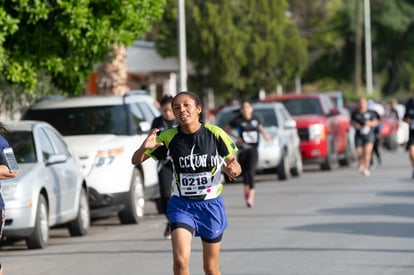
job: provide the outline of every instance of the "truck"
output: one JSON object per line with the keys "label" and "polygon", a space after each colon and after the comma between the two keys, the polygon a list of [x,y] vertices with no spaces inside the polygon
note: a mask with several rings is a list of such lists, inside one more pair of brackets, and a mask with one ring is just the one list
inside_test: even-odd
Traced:
{"label": "truck", "polygon": [[322,93],[305,93],[301,94],[290,94],[269,96],[262,100],[266,102],[275,101],[283,103],[296,122],[300,139],[300,147],[302,158],[304,164],[319,164],[322,170],[332,170],[338,164],[342,166],[348,166],[352,163],[353,157],[351,129],[351,123],[349,115],[340,112],[328,94]]}

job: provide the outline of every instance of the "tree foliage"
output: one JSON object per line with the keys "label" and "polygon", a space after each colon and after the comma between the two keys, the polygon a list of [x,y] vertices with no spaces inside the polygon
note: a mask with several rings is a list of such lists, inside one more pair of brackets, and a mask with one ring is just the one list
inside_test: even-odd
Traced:
{"label": "tree foliage", "polygon": [[153,21],[162,15],[164,0],[52,0],[48,1],[34,0],[2,0],[0,7],[0,70],[6,81],[22,85],[24,92],[32,92],[36,89],[38,74],[41,70],[51,77],[51,82],[59,88],[71,94],[78,94],[84,86],[87,77],[95,64],[100,62],[111,53],[111,44],[129,45],[151,27]]}
{"label": "tree foliage", "polygon": [[[293,17],[298,23],[302,37],[306,38],[308,43],[309,62],[306,67],[303,77],[303,82],[317,82],[328,78],[335,79],[337,83],[343,81],[351,81],[352,73],[354,68],[353,49],[349,50],[348,45],[352,46],[352,42],[348,43],[349,39],[353,39],[354,31],[354,27],[353,22],[348,13],[343,12],[344,4],[343,0],[334,0],[330,1],[320,0],[309,1],[305,0],[288,0]],[[347,2],[353,3],[352,0]]]}
{"label": "tree foliage", "polygon": [[[246,97],[254,95],[261,89],[269,91],[274,91],[277,85],[291,82],[305,67],[307,60],[306,46],[305,41],[301,38],[295,23],[286,16],[287,5],[285,0],[220,0],[216,1],[186,0],[187,55],[194,68],[194,74],[190,78],[189,86],[199,91],[206,88],[213,89],[216,94],[234,95],[238,93]],[[162,56],[177,56],[177,1],[169,0],[162,20],[157,27],[157,47]]]}
{"label": "tree foliage", "polygon": [[374,0],[371,6],[373,16],[372,19],[372,33],[373,47],[375,51],[375,67],[376,71],[384,74],[385,78],[383,82],[382,90],[383,94],[387,96],[393,94],[404,86],[409,90],[410,88],[410,82],[414,73],[414,50],[412,46],[414,43],[414,5],[413,1],[407,0],[388,0],[388,1]]}
{"label": "tree foliage", "polygon": [[[338,85],[342,82],[352,83],[355,69],[355,24],[356,18],[355,1],[335,0],[330,1],[318,0],[313,1],[301,0],[289,0],[293,16],[297,18],[302,35],[307,38],[309,45],[308,49],[310,61],[303,77],[304,82],[322,82],[327,79],[331,79],[332,86]],[[371,0],[371,24],[373,59],[373,71],[378,77],[383,95],[392,95],[402,88],[409,90],[414,68],[414,57],[412,45],[414,41],[414,2],[407,0]],[[365,48],[361,47],[362,56],[365,60]],[[363,76],[365,76],[365,61],[363,66]]]}

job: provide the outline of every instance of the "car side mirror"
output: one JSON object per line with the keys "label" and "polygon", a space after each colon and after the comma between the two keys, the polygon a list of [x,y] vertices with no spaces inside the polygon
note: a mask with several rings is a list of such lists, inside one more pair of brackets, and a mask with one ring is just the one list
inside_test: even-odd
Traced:
{"label": "car side mirror", "polygon": [[329,115],[332,116],[339,115],[340,113],[338,109],[336,108],[334,108],[330,110]]}
{"label": "car side mirror", "polygon": [[139,127],[138,132],[141,133],[148,133],[150,131],[151,127],[151,125],[146,121],[142,121],[139,123]]}
{"label": "car side mirror", "polygon": [[59,163],[63,163],[67,161],[67,156],[63,154],[56,154],[48,157],[46,161],[46,165],[50,165]]}
{"label": "car side mirror", "polygon": [[287,120],[285,123],[285,129],[293,129],[297,127],[296,121],[294,120]]}

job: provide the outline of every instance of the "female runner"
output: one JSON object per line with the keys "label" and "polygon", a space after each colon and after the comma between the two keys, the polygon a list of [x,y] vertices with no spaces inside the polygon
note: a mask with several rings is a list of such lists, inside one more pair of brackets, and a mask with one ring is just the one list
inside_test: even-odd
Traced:
{"label": "female runner", "polygon": [[229,177],[234,178],[240,175],[242,169],[234,155],[237,151],[237,147],[229,136],[220,128],[214,125],[200,123],[200,116],[202,109],[200,97],[190,92],[181,92],[174,97],[172,104],[174,115],[180,126],[163,131],[157,138],[158,129],[152,129],[144,142],[134,153],[132,157],[132,164],[138,164],[150,157],[156,159],[171,158],[174,169],[174,179],[172,187],[172,196],[168,204],[167,214],[171,225],[172,234],[173,262],[173,270],[175,275],[190,274],[189,265],[193,235],[201,237],[203,250],[203,267],[205,274],[220,274],[218,261],[222,236],[227,224],[227,220],[222,195],[221,170],[224,163],[224,171]]}

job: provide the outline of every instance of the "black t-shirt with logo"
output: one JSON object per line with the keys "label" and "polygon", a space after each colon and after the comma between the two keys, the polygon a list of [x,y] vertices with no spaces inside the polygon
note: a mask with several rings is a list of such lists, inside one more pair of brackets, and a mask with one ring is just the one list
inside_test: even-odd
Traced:
{"label": "black t-shirt with logo", "polygon": [[379,118],[378,113],[374,112],[376,111],[369,110],[363,113],[361,113],[357,110],[352,113],[351,117],[351,121],[354,123],[355,122],[361,125],[361,128],[357,129],[356,130],[356,134],[359,135],[369,135],[374,133],[374,131],[375,127],[372,127],[365,125],[366,120],[367,121],[371,121],[378,120]]}
{"label": "black t-shirt with logo", "polygon": [[161,133],[157,138],[157,142],[161,142],[165,145],[158,147],[146,150],[146,155],[158,160],[168,157],[172,160],[174,171],[174,180],[172,188],[172,195],[182,197],[202,197],[202,199],[210,199],[218,197],[221,193],[222,189],[221,178],[221,169],[225,158],[236,153],[238,149],[231,138],[224,130],[217,126],[209,124],[202,124],[201,128],[196,132],[192,134],[186,134],[180,131],[180,127],[171,128]]}
{"label": "black t-shirt with logo", "polygon": [[251,119],[246,119],[242,116],[240,115],[231,121],[229,124],[231,127],[237,129],[238,134],[240,138],[242,138],[243,142],[246,144],[257,147],[259,143],[260,139],[259,140],[260,135],[259,126],[261,123],[260,119],[256,116],[253,115]]}

